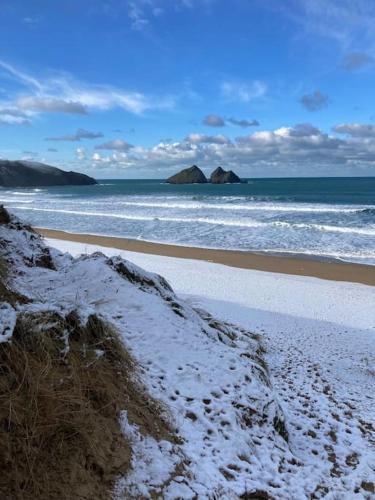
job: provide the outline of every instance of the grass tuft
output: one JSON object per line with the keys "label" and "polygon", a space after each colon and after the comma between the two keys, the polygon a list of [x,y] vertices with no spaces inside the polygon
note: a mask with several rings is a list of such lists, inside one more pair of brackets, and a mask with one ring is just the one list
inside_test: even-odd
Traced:
{"label": "grass tuft", "polygon": [[82,325],[74,312],[65,317],[53,313],[20,315],[11,342],[0,344],[0,471],[0,498],[25,499],[106,499],[111,497],[111,491],[118,476],[126,473],[130,468],[132,452],[130,443],[125,440],[119,425],[119,413],[126,409],[130,423],[136,423],[143,433],[175,442],[175,438],[164,418],[161,406],[149,397],[135,378],[135,363],[113,329],[96,316],[90,316],[86,325]]}

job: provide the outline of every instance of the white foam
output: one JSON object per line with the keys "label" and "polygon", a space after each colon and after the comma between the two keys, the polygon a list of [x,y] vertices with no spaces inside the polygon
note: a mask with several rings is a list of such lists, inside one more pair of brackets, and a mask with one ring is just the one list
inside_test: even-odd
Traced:
{"label": "white foam", "polygon": [[0,197],[1,204],[2,203],[21,203],[26,204],[35,202],[33,201],[35,200],[29,200],[31,199],[26,200],[22,200],[13,198],[4,198]]}
{"label": "white foam", "polygon": [[[318,204],[307,204],[301,203],[297,204],[289,203],[278,204],[263,202],[256,202],[251,200],[247,203],[231,203],[238,200],[230,200],[226,203],[204,202],[196,202],[190,199],[183,199],[183,197],[153,197],[153,201],[140,201],[141,197],[136,198],[125,201],[114,196],[109,198],[98,198],[94,201],[88,200],[80,200],[76,202],[80,205],[89,205],[106,204],[112,206],[123,206],[145,208],[178,209],[179,210],[215,210],[238,211],[280,212],[291,213],[344,213],[360,213],[367,210],[375,210],[375,205],[363,205],[349,206]],[[164,201],[167,199],[180,201]]]}
{"label": "white foam", "polygon": [[123,206],[130,206],[150,208],[160,208],[189,209],[206,209],[242,211],[298,212],[303,213],[356,213],[361,212],[367,209],[375,209],[375,206],[346,207],[332,206],[311,206],[289,205],[287,204],[281,205],[254,203],[250,204],[210,203],[201,203],[187,202],[183,203],[159,202],[120,201],[119,201],[115,204]]}
{"label": "white foam", "polygon": [[13,207],[22,210],[28,210],[44,212],[60,213],[93,217],[103,217],[123,219],[125,220],[179,222],[186,223],[199,223],[215,225],[229,226],[251,228],[279,227],[297,229],[304,229],[331,232],[360,234],[363,235],[375,235],[375,228],[371,227],[369,228],[347,227],[317,224],[292,223],[281,221],[265,222],[261,222],[250,220],[241,220],[223,219],[196,217],[191,218],[187,217],[172,217],[123,214],[103,212],[85,211],[28,207]]}
{"label": "white foam", "polygon": [[42,189],[33,189],[33,191],[32,192],[28,191],[21,191],[23,192],[17,191],[8,191],[5,193],[12,195],[32,196],[34,196],[43,191]]}

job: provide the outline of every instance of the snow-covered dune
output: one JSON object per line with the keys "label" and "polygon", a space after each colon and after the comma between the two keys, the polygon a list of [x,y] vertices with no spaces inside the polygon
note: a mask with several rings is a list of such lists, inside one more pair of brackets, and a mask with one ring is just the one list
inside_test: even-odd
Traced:
{"label": "snow-covered dune", "polygon": [[284,467],[297,470],[299,466],[289,448],[284,418],[268,376],[260,337],[238,326],[216,320],[213,316],[177,297],[163,277],[146,271],[119,257],[109,258],[100,253],[75,258],[47,248],[39,236],[13,217],[9,224],[0,224],[1,255],[9,265],[9,282],[12,290],[24,298],[22,303],[3,305],[3,342],[10,342],[16,315],[31,313],[54,313],[63,318],[74,312],[83,324],[94,315],[113,325],[138,364],[138,374],[150,395],[162,403],[171,426],[178,439],[178,444],[143,436],[129,419],[126,409],[119,415],[125,436],[132,444],[132,472],[119,478],[115,492],[118,497],[129,498],[155,494],[167,498],[235,497],[261,489],[270,492],[280,487],[271,478]]}
{"label": "snow-covered dune", "polygon": [[[49,244],[62,250],[70,250],[75,256],[99,250],[108,255],[117,253],[148,270],[153,270],[166,277],[176,291],[192,306],[203,308],[221,320],[239,323],[250,331],[261,333],[267,350],[266,356],[274,388],[287,420],[290,449],[299,465],[286,471],[277,471],[264,455],[256,467],[252,466],[252,473],[246,484],[266,491],[277,498],[299,499],[310,498],[314,491],[317,498],[374,498],[375,467],[375,288],[363,285],[233,268],[213,263],[143,254],[50,239]],[[254,447],[254,455],[259,459],[258,450]],[[280,488],[270,488],[270,482]]]}

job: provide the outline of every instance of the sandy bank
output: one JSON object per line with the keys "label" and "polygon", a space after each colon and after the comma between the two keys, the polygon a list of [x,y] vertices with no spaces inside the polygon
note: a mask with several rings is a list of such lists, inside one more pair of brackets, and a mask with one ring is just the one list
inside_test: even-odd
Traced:
{"label": "sandy bank", "polygon": [[178,258],[202,260],[239,268],[250,269],[286,274],[308,276],[337,281],[344,281],[371,285],[375,285],[375,266],[334,261],[324,261],[295,257],[260,254],[248,252],[199,248],[149,242],[124,238],[95,235],[70,233],[58,230],[36,228],[36,230],[46,237],[69,241],[96,245],[123,250]]}

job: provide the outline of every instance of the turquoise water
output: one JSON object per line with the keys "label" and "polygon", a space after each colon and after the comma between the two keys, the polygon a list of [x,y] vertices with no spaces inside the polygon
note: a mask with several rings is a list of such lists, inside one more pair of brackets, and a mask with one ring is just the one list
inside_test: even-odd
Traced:
{"label": "turquoise water", "polygon": [[81,186],[34,189],[0,189],[0,200],[18,215],[37,226],[62,229],[70,231],[121,236],[155,241],[206,247],[258,251],[299,253],[375,264],[375,177],[369,178],[332,178],[252,179],[247,184],[221,185],[169,185],[157,180],[102,180],[97,186]]}

